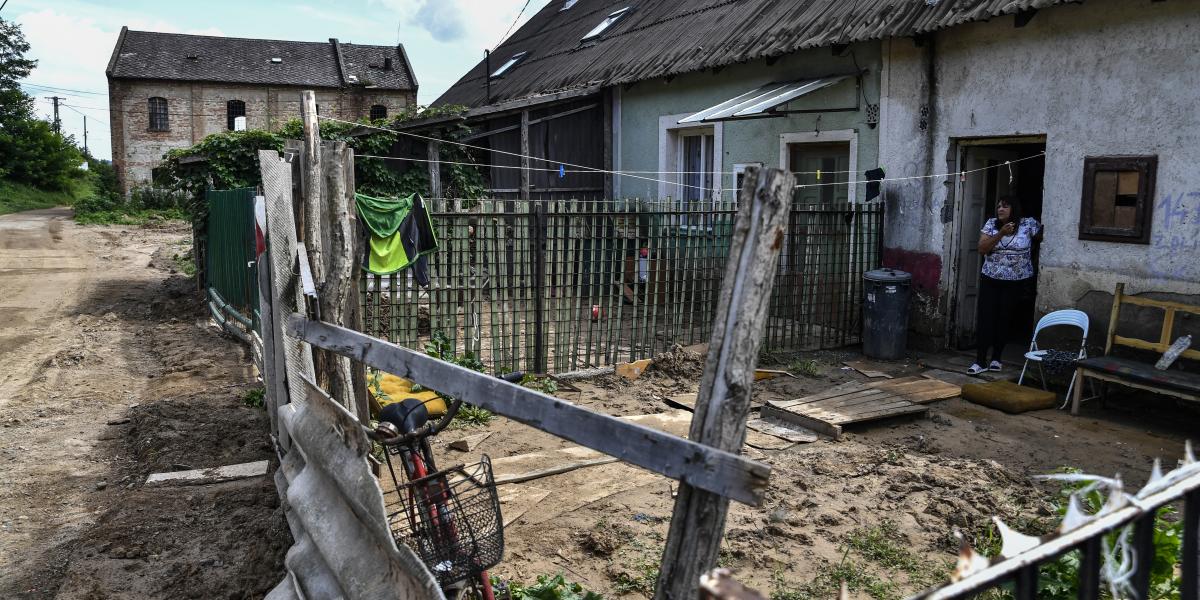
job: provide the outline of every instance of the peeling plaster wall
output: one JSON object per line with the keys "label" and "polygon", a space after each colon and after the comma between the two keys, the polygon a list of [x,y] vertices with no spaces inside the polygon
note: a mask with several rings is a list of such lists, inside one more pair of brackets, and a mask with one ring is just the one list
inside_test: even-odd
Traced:
{"label": "peeling plaster wall", "polygon": [[[890,177],[952,172],[957,138],[1045,135],[1047,147],[1043,217],[1046,228],[1039,277],[1038,312],[1089,304],[1096,330],[1108,317],[1083,297],[1112,291],[1118,281],[1126,281],[1128,293],[1159,292],[1200,301],[1200,140],[1200,118],[1196,111],[1200,80],[1200,0],[1180,0],[1160,3],[1093,0],[1039,11],[1025,28],[1015,28],[1010,16],[942,31],[919,47],[910,39],[885,40],[880,158]],[[940,260],[938,290],[922,290],[914,332],[943,344],[955,285],[953,180],[893,182],[884,186],[887,215],[885,254],[895,266],[925,274]],[[1078,240],[1084,156],[1155,153],[1159,158],[1150,245]]]}

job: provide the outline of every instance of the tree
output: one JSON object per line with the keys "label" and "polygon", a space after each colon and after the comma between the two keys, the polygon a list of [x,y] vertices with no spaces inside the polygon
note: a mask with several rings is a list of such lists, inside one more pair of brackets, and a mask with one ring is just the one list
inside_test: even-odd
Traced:
{"label": "tree", "polygon": [[32,98],[20,89],[19,82],[30,74],[36,66],[36,61],[25,58],[30,46],[17,24],[0,19],[0,178],[6,178],[50,190],[63,190],[68,188],[72,179],[80,175],[79,166],[84,158],[71,137],[55,132],[48,123],[35,117]]}
{"label": "tree", "polygon": [[27,77],[36,66],[36,61],[24,57],[30,47],[17,24],[0,19],[0,127],[6,127],[17,120],[33,118],[33,99],[22,91],[18,82]]}

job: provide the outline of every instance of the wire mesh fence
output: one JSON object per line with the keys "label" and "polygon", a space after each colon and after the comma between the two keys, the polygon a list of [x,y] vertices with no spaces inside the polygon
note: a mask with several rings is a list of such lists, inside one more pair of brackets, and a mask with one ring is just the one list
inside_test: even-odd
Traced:
{"label": "wire mesh fence", "polygon": [[[733,200],[463,200],[433,199],[428,202],[439,240],[439,251],[429,256],[430,287],[419,288],[407,272],[364,276],[362,293],[364,333],[418,349],[436,337],[460,353],[472,353],[494,371],[565,372],[651,357],[675,344],[689,345],[708,341],[737,208]],[[838,347],[858,342],[860,336],[862,273],[878,265],[882,210],[879,204],[796,204],[792,206],[772,298],[764,347],[772,351]]]}

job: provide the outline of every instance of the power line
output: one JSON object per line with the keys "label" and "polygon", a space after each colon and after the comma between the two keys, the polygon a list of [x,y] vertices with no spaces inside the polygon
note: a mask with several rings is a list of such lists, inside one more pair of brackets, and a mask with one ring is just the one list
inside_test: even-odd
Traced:
{"label": "power line", "polygon": [[[590,173],[609,174],[705,191],[717,191],[721,188],[707,188],[685,184],[680,182],[635,175],[628,172],[607,170],[553,160],[546,158],[505,151],[448,140],[440,139],[413,133],[388,129],[372,125],[352,122],[325,116],[317,115],[319,120],[340,122],[436,142],[443,143],[521,158],[574,167]],[[965,179],[966,175],[995,168],[1007,167],[1011,168],[1011,164],[1046,156],[1044,151],[1027,157],[974,169],[957,172],[868,180],[795,185],[796,188],[820,187],[836,185],[850,185],[951,177],[959,176]],[[475,166],[495,166],[501,168],[512,168],[512,165],[501,165],[479,164]]]}
{"label": "power line", "polygon": [[501,45],[508,36],[519,21],[530,4],[530,0],[526,0],[520,11],[519,11],[517,16],[500,39],[492,48],[493,51]]}
{"label": "power line", "polygon": [[26,86],[40,88],[54,91],[58,93],[74,93],[94,95],[107,95],[107,92],[100,92],[80,90],[32,83],[28,82],[21,82],[21,85]]}

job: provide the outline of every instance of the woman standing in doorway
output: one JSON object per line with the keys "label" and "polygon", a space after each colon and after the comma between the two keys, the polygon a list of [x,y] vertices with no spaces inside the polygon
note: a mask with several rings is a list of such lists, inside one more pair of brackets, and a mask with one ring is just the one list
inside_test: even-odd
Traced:
{"label": "woman standing in doorway", "polygon": [[[977,250],[984,256],[978,299],[977,338],[977,354],[975,363],[968,369],[968,373],[977,374],[986,370],[1000,371],[1002,351],[1006,343],[1013,314],[1019,305],[1023,290],[1035,275],[1032,262],[1032,245],[1042,240],[1042,225],[1034,218],[1021,218],[1019,202],[1014,197],[1006,196],[999,199],[996,206],[996,217],[988,220],[982,228]],[[987,361],[991,349],[991,362]]]}

